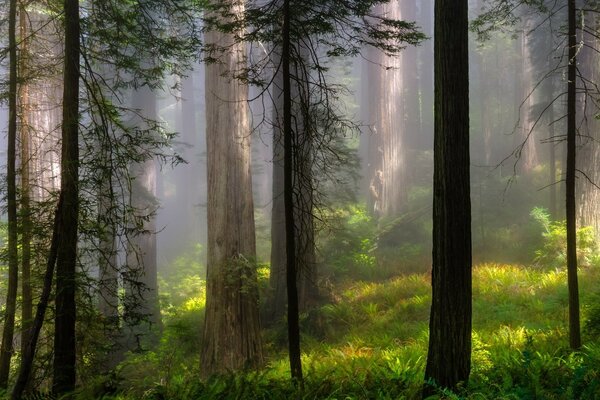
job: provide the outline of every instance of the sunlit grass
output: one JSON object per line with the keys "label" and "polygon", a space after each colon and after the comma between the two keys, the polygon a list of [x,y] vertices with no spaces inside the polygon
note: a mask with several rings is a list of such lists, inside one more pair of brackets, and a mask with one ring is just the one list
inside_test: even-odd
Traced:
{"label": "sunlit grass", "polygon": [[[303,361],[306,383],[304,391],[300,393],[290,384],[285,339],[277,346],[268,345],[267,366],[259,372],[234,375],[204,384],[196,380],[199,344],[189,346],[192,339],[199,331],[198,318],[203,314],[204,296],[188,299],[167,318],[166,324],[173,327],[156,354],[135,360],[133,371],[140,371],[144,362],[156,366],[148,369],[159,374],[150,382],[134,374],[134,379],[123,376],[123,382],[139,386],[139,390],[129,389],[131,396],[160,391],[165,398],[181,399],[244,398],[286,399],[292,397],[312,399],[380,398],[384,399],[419,398],[427,354],[430,299],[430,274],[414,274],[395,278],[385,282],[349,282],[335,290],[332,296],[335,300],[301,317]],[[600,346],[592,341],[580,354],[568,350],[566,275],[564,271],[503,264],[482,264],[473,269],[473,340],[471,381],[460,397],[469,399],[572,398],[594,398],[600,394],[600,383],[594,383],[599,378]],[[580,270],[581,302],[585,311],[600,280],[600,272],[592,267]],[[284,326],[275,326],[266,335],[272,337],[272,332],[285,332]],[[186,349],[182,354],[172,352],[173,345]],[[161,365],[172,365],[168,377]],[[264,279],[268,272],[264,269],[260,274]],[[174,362],[173,353],[182,358]]]}

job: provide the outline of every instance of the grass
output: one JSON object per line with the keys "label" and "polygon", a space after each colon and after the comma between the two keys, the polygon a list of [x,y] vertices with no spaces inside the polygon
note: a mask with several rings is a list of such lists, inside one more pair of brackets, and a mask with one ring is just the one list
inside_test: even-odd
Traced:
{"label": "grass", "polygon": [[[267,364],[262,371],[241,373],[203,382],[198,380],[199,320],[203,312],[202,298],[186,301],[166,318],[165,334],[159,348],[153,352],[132,356],[111,377],[99,377],[84,383],[78,398],[134,399],[412,399],[420,397],[427,351],[430,296],[430,279],[427,273],[399,276],[386,282],[349,282],[335,289],[335,301],[303,315],[301,319],[305,388],[296,388],[290,383],[285,346],[285,327],[277,326],[266,332]],[[566,276],[564,272],[516,265],[482,264],[473,271],[473,335],[472,372],[469,384],[458,393],[440,392],[438,398],[469,399],[600,399],[600,343],[589,336],[585,338],[586,345],[579,353],[568,350]],[[600,269],[588,268],[580,270],[581,302],[584,310],[591,310],[600,280]]]}

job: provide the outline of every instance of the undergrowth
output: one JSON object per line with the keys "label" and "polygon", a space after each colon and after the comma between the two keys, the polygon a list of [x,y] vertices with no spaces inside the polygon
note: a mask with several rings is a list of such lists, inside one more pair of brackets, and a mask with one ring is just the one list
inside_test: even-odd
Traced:
{"label": "undergrowth", "polygon": [[[77,396],[81,399],[96,398],[128,400],[139,399],[409,399],[420,398],[427,352],[430,283],[428,274],[413,274],[382,282],[353,282],[337,288],[333,302],[302,315],[304,387],[295,387],[290,382],[284,341],[271,340],[285,329],[279,325],[266,332],[268,364],[260,371],[234,374],[203,382],[199,380],[199,321],[203,312],[202,297],[173,308],[165,318],[165,332],[161,344],[155,351],[131,356],[111,375],[89,383]],[[566,274],[562,271],[510,265],[485,264],[474,268],[474,288],[472,372],[469,384],[458,393],[441,390],[434,398],[464,399],[600,399],[600,343],[593,329],[587,331],[586,344],[578,353],[568,350]],[[581,301],[584,310],[583,321],[598,321],[597,290],[600,274],[596,268],[581,269]]]}

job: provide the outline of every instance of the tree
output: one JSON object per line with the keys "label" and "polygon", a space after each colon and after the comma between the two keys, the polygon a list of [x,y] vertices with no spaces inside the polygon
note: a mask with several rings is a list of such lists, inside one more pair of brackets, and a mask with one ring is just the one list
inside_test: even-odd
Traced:
{"label": "tree", "polygon": [[569,340],[571,348],[576,349],[581,347],[580,319],[579,310],[579,296],[577,272],[577,243],[576,220],[575,185],[576,163],[576,137],[577,133],[576,118],[576,94],[577,66],[576,9],[575,0],[568,0],[568,61],[567,80],[567,149],[566,172],[566,214],[567,236],[567,262],[569,309]]}
{"label": "tree", "polygon": [[[370,211],[377,217],[390,217],[397,216],[406,203],[407,195],[407,155],[405,113],[405,104],[409,102],[404,98],[406,72],[404,67],[412,63],[404,55],[386,56],[385,52],[375,48],[369,48],[367,69],[368,95],[364,98],[368,99],[369,121],[371,132],[367,132],[368,138],[368,181],[369,189],[368,202]],[[401,3],[395,0],[378,5],[373,11],[375,14],[397,19],[401,16]]]}
{"label": "tree", "polygon": [[[297,146],[293,160],[293,184],[294,200],[293,209],[295,250],[297,284],[299,310],[306,310],[310,303],[315,302],[318,296],[315,241],[313,185],[313,165],[311,161],[314,150],[311,144],[310,130],[305,125],[311,121],[304,121],[301,104],[292,104],[295,116],[294,125],[298,141],[302,146]],[[282,68],[273,79],[272,95],[275,102],[273,109],[273,168],[271,230],[271,264],[270,285],[272,292],[269,309],[270,313],[269,318],[272,321],[279,319],[285,314],[287,301],[286,267],[287,263],[286,253],[284,177],[285,173],[284,162],[285,151],[283,130],[284,106],[284,89]],[[302,83],[308,81],[300,66],[296,64],[290,67],[295,71],[296,78],[290,83],[291,97],[296,99],[304,97],[306,88],[301,87]],[[308,53],[301,43],[296,43],[304,58],[303,63],[307,62]],[[281,49],[272,55],[279,58],[273,61],[273,65],[280,65]]]}
{"label": "tree", "polygon": [[61,161],[61,194],[62,200],[60,212],[61,223],[60,228],[60,239],[57,250],[55,331],[53,374],[53,393],[60,394],[71,392],[75,389],[76,375],[75,367],[76,357],[75,338],[76,304],[75,295],[77,283],[77,251],[79,210],[79,100],[80,54],[80,21],[78,0],[64,0],[64,35],[65,39],[62,136]]}
{"label": "tree", "polygon": [[[201,373],[204,377],[260,365],[263,360],[258,311],[258,291],[255,264],[255,232],[250,166],[250,130],[247,105],[248,87],[244,82],[226,75],[233,70],[239,70],[246,62],[246,43],[235,41],[240,31],[226,32],[211,29],[204,35],[207,45],[222,46],[229,49],[225,52],[219,52],[218,61],[206,65],[206,123],[208,178],[208,244],[206,306],[201,357]],[[224,19],[223,23],[244,13],[244,3],[238,0],[229,0],[222,4],[232,16]],[[218,11],[210,16],[220,20]]]}
{"label": "tree", "polygon": [[11,0],[9,6],[9,56],[10,60],[9,71],[9,111],[7,157],[7,202],[8,224],[8,261],[9,267],[7,296],[1,348],[0,349],[0,388],[6,388],[7,386],[13,349],[13,341],[18,283],[18,243],[17,218],[16,171],[16,147],[17,125],[17,72],[18,68],[17,51],[16,30],[17,0]]}
{"label": "tree", "polygon": [[435,5],[434,62],[435,109],[433,231],[432,302],[430,317],[428,357],[425,374],[426,383],[424,395],[431,393],[434,387],[455,389],[461,382],[467,382],[470,373],[472,300],[471,231],[469,135],[468,28],[468,1],[436,0]]}

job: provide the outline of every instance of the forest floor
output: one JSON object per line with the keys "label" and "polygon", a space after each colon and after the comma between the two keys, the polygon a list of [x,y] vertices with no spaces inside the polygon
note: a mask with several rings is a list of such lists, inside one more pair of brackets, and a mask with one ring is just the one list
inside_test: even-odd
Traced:
{"label": "forest floor", "polygon": [[[427,352],[430,281],[428,274],[412,274],[380,282],[347,282],[334,288],[333,301],[302,316],[302,339],[305,380],[304,388],[295,388],[290,384],[286,351],[285,328],[282,324],[265,331],[267,366],[261,371],[233,375],[202,383],[198,378],[198,324],[203,307],[201,299],[191,299],[177,312],[166,318],[164,336],[157,351],[129,357],[111,378],[96,378],[84,383],[79,399],[103,397],[103,388],[113,387],[118,391],[112,396],[102,398],[131,399],[411,399],[420,397]],[[580,270],[580,286],[585,345],[579,352],[568,349],[566,272],[514,265],[483,264],[476,267],[473,276],[474,288],[472,373],[469,384],[458,393],[440,392],[440,398],[465,399],[600,399],[600,269],[590,268]]]}

